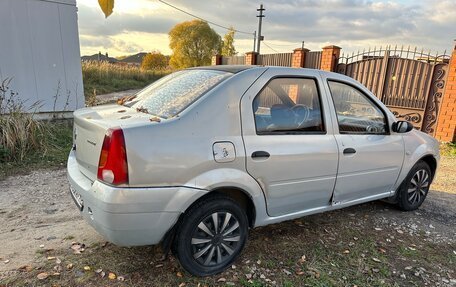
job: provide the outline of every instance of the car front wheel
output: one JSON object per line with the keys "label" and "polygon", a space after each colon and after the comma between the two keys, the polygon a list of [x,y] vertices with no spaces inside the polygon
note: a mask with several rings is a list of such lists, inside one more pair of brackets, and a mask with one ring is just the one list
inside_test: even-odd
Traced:
{"label": "car front wheel", "polygon": [[428,164],[423,161],[419,161],[411,170],[408,175],[404,182],[401,186],[399,190],[398,199],[398,204],[401,209],[407,211],[415,210],[421,206],[427,195],[429,190],[432,178],[432,174]]}
{"label": "car front wheel", "polygon": [[223,195],[216,195],[207,198],[197,203],[186,212],[182,221],[179,226],[174,243],[174,251],[184,269],[190,273],[197,276],[206,276],[216,274],[221,272],[231,265],[241,252],[245,244],[248,231],[248,222],[247,217],[244,211],[233,199]]}

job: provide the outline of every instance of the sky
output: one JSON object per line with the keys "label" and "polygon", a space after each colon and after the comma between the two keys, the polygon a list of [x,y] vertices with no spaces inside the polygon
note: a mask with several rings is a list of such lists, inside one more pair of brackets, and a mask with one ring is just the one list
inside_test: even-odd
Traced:
{"label": "sky", "polygon": [[[262,31],[265,38],[261,48],[261,53],[291,52],[295,48],[301,47],[303,40],[305,48],[318,50],[327,45],[341,46],[344,53],[387,45],[424,48],[425,51],[440,52],[452,49],[456,36],[456,0],[399,1],[359,0],[269,0],[259,1],[237,0],[213,0],[209,1],[195,0],[164,0],[171,4],[207,20],[225,26],[232,26],[236,29],[250,34],[236,33],[234,45],[240,54],[253,50],[253,32],[258,29],[257,9],[262,2],[265,8]],[[176,24],[195,19],[190,16],[174,9],[156,0],[115,0],[114,13],[106,19],[98,5],[98,0],[77,0],[81,55],[88,55],[108,52],[110,56],[120,56],[142,52],[159,51],[164,54],[172,54],[169,46],[168,33]],[[222,36],[227,32],[225,29],[211,25],[214,30]]]}

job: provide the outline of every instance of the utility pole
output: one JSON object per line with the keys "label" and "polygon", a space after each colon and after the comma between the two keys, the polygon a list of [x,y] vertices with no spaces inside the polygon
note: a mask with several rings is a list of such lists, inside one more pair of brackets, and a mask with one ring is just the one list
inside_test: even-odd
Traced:
{"label": "utility pole", "polygon": [[304,47],[305,41],[302,41],[302,49],[304,49]]}
{"label": "utility pole", "polygon": [[253,33],[254,36],[253,47],[253,52],[255,52],[256,44],[256,31],[254,31],[254,35]]}
{"label": "utility pole", "polygon": [[259,11],[259,15],[255,16],[259,18],[258,34],[257,41],[257,48],[256,52],[259,54],[260,54],[260,42],[264,40],[264,36],[261,35],[262,22],[262,18],[266,16],[262,14],[265,9],[263,8],[263,4],[261,4],[259,9],[256,10]]}

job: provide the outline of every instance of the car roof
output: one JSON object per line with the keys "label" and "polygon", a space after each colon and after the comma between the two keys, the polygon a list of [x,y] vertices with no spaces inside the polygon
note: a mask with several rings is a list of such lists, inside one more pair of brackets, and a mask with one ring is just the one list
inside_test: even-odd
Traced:
{"label": "car roof", "polygon": [[212,66],[203,66],[191,68],[188,69],[191,70],[210,70],[223,71],[235,74],[245,70],[257,67],[259,66],[251,65],[214,65]]}
{"label": "car roof", "polygon": [[[188,68],[188,70],[212,70],[229,72],[235,74],[241,72],[245,70],[256,68],[264,68],[273,69],[277,71],[281,71],[293,69],[299,69],[305,72],[306,70],[310,70],[315,71],[316,69],[302,68],[293,67],[275,66],[252,65],[214,65],[210,66],[200,66],[196,67]],[[317,69],[318,71],[323,74],[330,75],[337,75],[337,76],[341,75],[341,74]]]}
{"label": "car roof", "polygon": [[231,73],[235,74],[249,69],[259,68],[263,68],[270,69],[274,71],[279,74],[281,73],[285,73],[290,70],[301,70],[304,74],[308,71],[317,71],[323,76],[330,78],[345,80],[351,82],[358,82],[352,78],[342,74],[334,72],[319,70],[321,69],[301,68],[294,67],[274,66],[252,65],[214,65],[212,66],[203,66],[188,68],[188,70],[209,70],[222,71]]}

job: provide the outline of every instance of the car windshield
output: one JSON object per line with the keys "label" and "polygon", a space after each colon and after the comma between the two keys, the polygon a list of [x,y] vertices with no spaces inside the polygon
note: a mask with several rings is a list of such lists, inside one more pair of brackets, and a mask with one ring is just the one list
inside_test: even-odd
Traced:
{"label": "car windshield", "polygon": [[124,104],[130,107],[135,108],[139,111],[148,113],[165,119],[176,116],[209,90],[225,79],[232,75],[231,73],[213,70],[185,70],[173,73],[157,81],[141,91],[129,101]]}

